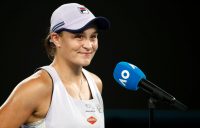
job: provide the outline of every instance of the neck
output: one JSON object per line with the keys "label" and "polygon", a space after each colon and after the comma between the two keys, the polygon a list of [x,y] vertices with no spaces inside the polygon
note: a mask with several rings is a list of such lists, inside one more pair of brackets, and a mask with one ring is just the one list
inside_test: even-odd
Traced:
{"label": "neck", "polygon": [[70,63],[65,63],[59,62],[56,60],[54,60],[51,64],[51,66],[53,66],[59,75],[62,80],[64,81],[73,82],[78,80],[76,79],[81,79],[82,77],[82,66],[78,66]]}

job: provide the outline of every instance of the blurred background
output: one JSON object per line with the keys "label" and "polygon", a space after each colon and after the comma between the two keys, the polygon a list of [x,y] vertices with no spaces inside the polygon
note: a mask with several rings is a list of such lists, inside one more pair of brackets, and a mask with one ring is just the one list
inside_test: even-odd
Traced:
{"label": "blurred background", "polygon": [[33,73],[35,69],[41,66],[50,64],[51,62],[48,58],[43,47],[43,41],[48,33],[50,22],[50,18],[53,11],[62,4],[70,2],[77,2],[86,6],[97,16],[106,16],[111,22],[111,30],[99,34],[99,49],[91,64],[87,69],[97,74],[102,80],[104,85],[103,92],[104,105],[106,124],[106,128],[119,127],[134,127],[147,128],[149,125],[149,115],[148,102],[149,96],[141,90],[135,91],[127,90],[119,85],[113,78],[113,71],[117,63],[121,61],[125,61],[133,64],[139,67],[145,74],[149,80],[175,97],[180,101],[189,107],[189,111],[182,111],[166,104],[155,104],[153,123],[154,127],[171,128],[182,126],[193,128],[200,127],[200,120],[199,85],[198,81],[199,77],[199,64],[198,47],[199,27],[198,16],[199,16],[198,5],[192,1],[175,0],[165,1],[159,0],[117,1],[95,0],[69,0],[27,1],[19,0],[14,2],[6,1],[1,1],[0,7],[1,17],[0,23],[1,25],[1,48],[0,52],[1,56],[1,62],[0,99],[0,104],[3,104],[15,86],[21,81]]}

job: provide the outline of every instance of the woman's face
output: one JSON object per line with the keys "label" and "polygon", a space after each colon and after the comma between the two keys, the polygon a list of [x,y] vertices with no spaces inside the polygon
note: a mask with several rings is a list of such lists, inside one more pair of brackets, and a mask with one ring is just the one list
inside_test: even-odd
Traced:
{"label": "woman's face", "polygon": [[98,43],[97,34],[98,36],[97,29],[94,27],[92,27],[87,29],[81,33],[72,33],[64,31],[62,33],[59,37],[57,48],[56,55],[58,57],[65,61],[65,62],[74,64],[76,65],[85,66],[89,65],[96,52],[96,51],[98,48]]}

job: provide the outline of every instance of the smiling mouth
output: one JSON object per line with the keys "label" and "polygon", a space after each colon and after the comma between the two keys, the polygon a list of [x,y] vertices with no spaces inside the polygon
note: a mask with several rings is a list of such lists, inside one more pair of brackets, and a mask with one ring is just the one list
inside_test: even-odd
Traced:
{"label": "smiling mouth", "polygon": [[92,52],[80,52],[79,54],[85,57],[91,57],[92,56]]}
{"label": "smiling mouth", "polygon": [[78,52],[81,54],[89,55],[93,53],[91,52]]}

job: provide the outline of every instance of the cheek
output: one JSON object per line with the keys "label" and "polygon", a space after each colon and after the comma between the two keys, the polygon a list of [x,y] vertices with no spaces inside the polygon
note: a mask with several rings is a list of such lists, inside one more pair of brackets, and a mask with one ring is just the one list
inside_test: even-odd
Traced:
{"label": "cheek", "polygon": [[93,47],[95,51],[98,49],[98,43],[99,42],[95,43]]}

